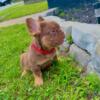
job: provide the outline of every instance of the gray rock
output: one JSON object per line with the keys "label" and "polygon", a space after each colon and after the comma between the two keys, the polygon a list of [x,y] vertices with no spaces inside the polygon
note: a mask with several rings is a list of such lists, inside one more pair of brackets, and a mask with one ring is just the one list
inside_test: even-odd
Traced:
{"label": "gray rock", "polygon": [[81,48],[88,51],[90,54],[94,54],[95,48],[94,49],[95,46],[97,41],[96,36],[95,38],[92,34],[86,33],[82,31],[75,28],[72,28],[72,38],[75,44],[79,46]]}
{"label": "gray rock", "polygon": [[79,64],[85,67],[86,66],[87,66],[91,58],[89,54],[77,46],[78,45],[72,44],[70,47],[70,49],[69,54],[70,54],[75,57],[75,59],[78,63],[79,61]]}
{"label": "gray rock", "polygon": [[81,48],[85,50],[89,53],[91,54],[91,58],[90,63],[89,61],[87,68],[89,73],[90,72],[95,72],[100,74],[100,26],[98,25],[81,24],[77,25],[76,23],[76,26],[72,26],[72,37],[75,44]]}
{"label": "gray rock", "polygon": [[90,61],[87,66],[86,74],[87,72],[87,74],[90,73],[97,73],[94,69],[94,67],[92,63],[90,62],[92,61]]}
{"label": "gray rock", "polygon": [[72,26],[72,36],[73,40],[75,43],[77,45],[83,49],[87,50],[90,54],[94,54],[95,50],[95,47],[97,42],[100,38],[100,25],[92,24],[78,23],[77,22],[75,26],[75,22]]}
{"label": "gray rock", "polygon": [[94,37],[98,39],[100,39],[100,25],[98,24],[89,24],[76,22],[72,22],[72,28],[75,28],[81,31],[82,32],[90,34]]}
{"label": "gray rock", "polygon": [[92,65],[91,69],[92,67],[96,72],[100,73],[100,57],[94,56],[96,57],[93,57],[90,63]]}
{"label": "gray rock", "polygon": [[88,67],[94,70],[94,71],[100,74],[100,40],[98,40],[95,46],[95,50],[93,51],[95,51],[93,55],[91,57],[91,61],[88,66],[90,66]]}
{"label": "gray rock", "polygon": [[98,57],[93,57],[89,63],[88,62],[87,69],[87,73],[95,73],[99,75],[100,77],[100,59],[96,58]]}
{"label": "gray rock", "polygon": [[100,58],[100,40],[98,40],[95,46],[95,50],[94,55],[99,56]]}

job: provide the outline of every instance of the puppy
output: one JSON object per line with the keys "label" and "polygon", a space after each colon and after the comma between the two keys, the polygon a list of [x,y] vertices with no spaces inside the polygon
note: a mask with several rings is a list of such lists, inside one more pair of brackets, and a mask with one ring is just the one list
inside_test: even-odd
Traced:
{"label": "puppy", "polygon": [[57,47],[63,43],[65,35],[64,34],[60,28],[60,27],[57,23],[52,21],[48,21],[44,19],[41,17],[39,17],[38,20],[35,20],[31,18],[27,18],[26,21],[27,26],[30,34],[33,38],[33,39],[29,47],[28,51],[24,53],[20,56],[20,60],[22,68],[22,76],[26,74],[28,70],[32,71],[33,73],[33,75],[35,79],[34,82],[35,80],[35,86],[39,86],[43,84],[43,79],[41,70],[49,67],[52,63],[52,61],[57,59],[56,52],[56,47]]}

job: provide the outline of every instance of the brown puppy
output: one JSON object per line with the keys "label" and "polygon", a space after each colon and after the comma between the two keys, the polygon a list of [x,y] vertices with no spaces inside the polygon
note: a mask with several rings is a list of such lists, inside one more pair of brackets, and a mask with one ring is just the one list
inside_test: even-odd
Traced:
{"label": "brown puppy", "polygon": [[33,73],[35,80],[35,86],[38,86],[43,84],[43,81],[42,74],[41,70],[50,66],[51,65],[53,60],[57,58],[56,56],[56,52],[55,48],[59,46],[59,45],[63,43],[64,37],[65,37],[63,32],[61,31],[60,26],[56,23],[52,21],[47,21],[45,20],[41,17],[40,16],[38,20],[35,20],[31,18],[26,19],[26,23],[29,30],[30,35],[33,36],[33,40],[29,47],[28,51],[27,52],[22,54],[20,58],[21,63],[23,72],[22,71],[22,76],[29,70],[31,70]]}

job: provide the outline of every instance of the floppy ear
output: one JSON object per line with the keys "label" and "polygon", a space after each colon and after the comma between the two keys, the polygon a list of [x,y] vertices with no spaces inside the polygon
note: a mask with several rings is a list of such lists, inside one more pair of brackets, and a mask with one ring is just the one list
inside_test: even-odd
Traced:
{"label": "floppy ear", "polygon": [[41,21],[39,22],[44,21],[44,18],[40,16],[38,17],[38,21]]}
{"label": "floppy ear", "polygon": [[26,24],[28,28],[30,35],[34,36],[38,34],[39,34],[39,28],[38,21],[37,23],[34,19],[30,18],[27,18],[26,20]]}

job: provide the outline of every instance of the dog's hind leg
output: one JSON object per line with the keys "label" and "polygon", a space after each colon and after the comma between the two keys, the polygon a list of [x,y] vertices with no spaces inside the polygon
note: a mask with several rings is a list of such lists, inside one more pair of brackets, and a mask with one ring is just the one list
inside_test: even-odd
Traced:
{"label": "dog's hind leg", "polygon": [[27,67],[27,53],[23,53],[20,57],[20,63],[22,68],[22,72],[21,77],[23,77],[27,72],[28,71],[26,65]]}

